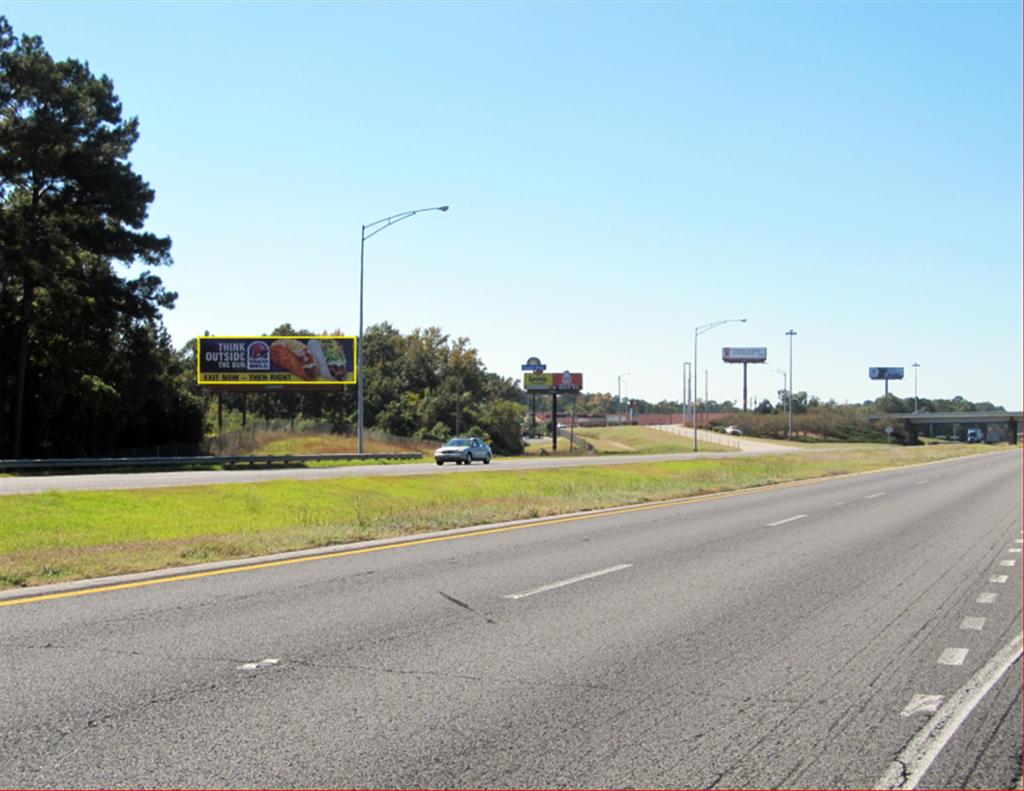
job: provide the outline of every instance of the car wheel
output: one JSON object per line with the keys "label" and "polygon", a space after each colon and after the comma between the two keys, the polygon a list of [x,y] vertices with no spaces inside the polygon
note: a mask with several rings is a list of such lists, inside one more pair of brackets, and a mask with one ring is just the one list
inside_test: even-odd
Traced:
{"label": "car wheel", "polygon": [[465,459],[464,464],[469,465],[471,464],[473,456],[472,458],[472,452],[467,452]]}
{"label": "car wheel", "polygon": [[444,462],[441,460],[436,460],[436,464],[439,466],[443,466]]}
{"label": "car wheel", "polygon": [[491,460],[491,456],[489,453],[488,455],[484,457],[483,461],[485,465],[490,464]]}

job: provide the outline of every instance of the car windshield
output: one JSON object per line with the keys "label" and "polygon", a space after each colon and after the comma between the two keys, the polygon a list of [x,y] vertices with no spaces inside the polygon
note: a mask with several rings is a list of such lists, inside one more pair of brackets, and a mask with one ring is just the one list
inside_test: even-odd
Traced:
{"label": "car windshield", "polygon": [[469,445],[469,441],[465,439],[452,439],[447,442],[445,446],[450,447],[467,446]]}

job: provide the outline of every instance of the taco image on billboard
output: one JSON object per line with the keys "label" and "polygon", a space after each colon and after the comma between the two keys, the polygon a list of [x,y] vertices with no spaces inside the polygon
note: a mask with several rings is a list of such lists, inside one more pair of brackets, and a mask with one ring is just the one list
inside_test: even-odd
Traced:
{"label": "taco image on billboard", "polygon": [[314,343],[318,343],[321,347],[328,374],[332,378],[340,380],[344,380],[348,367],[348,362],[344,350],[338,341],[330,339],[325,339],[318,341],[315,340],[310,342],[311,347]]}
{"label": "taco image on billboard", "polygon": [[315,358],[302,342],[294,339],[278,339],[271,344],[270,351],[271,363],[281,368],[304,380],[311,381],[317,378],[319,367]]}

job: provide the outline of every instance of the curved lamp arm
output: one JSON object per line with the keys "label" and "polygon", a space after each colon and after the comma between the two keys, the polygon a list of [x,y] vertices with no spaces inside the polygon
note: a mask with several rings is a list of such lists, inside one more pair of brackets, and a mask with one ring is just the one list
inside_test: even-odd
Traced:
{"label": "curved lamp arm", "polygon": [[[362,226],[362,241],[365,241],[389,226],[420,213],[435,210],[445,212],[449,211],[449,206],[445,205],[446,206],[432,207],[408,211],[387,217],[377,221]],[[376,228],[371,233],[365,233],[369,228]]]}

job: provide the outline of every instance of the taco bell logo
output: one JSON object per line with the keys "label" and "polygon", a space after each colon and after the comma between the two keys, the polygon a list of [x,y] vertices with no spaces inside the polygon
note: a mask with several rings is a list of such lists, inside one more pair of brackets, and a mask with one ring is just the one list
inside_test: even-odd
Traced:
{"label": "taco bell logo", "polygon": [[247,370],[252,371],[270,371],[270,352],[269,347],[264,341],[255,341],[249,345],[247,356]]}

